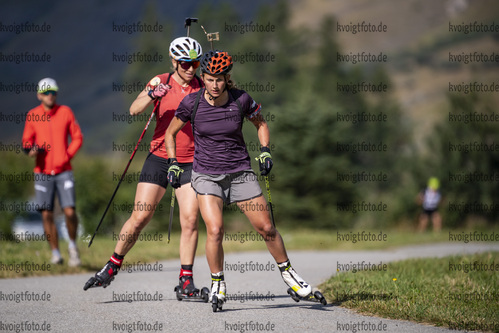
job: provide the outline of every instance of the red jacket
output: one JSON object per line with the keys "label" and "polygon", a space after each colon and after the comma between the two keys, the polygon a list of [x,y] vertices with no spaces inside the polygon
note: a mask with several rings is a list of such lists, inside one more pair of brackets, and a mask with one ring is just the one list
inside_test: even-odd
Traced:
{"label": "red jacket", "polygon": [[[42,173],[51,175],[55,175],[65,171],[72,170],[70,161],[82,145],[83,137],[79,126],[71,109],[66,106],[56,104],[51,110],[47,111],[40,105],[29,111],[27,115],[22,141],[24,148],[30,148],[35,144],[39,147],[45,149],[45,152],[39,153],[36,159],[35,173]],[[68,147],[68,134],[71,138],[71,142]]]}

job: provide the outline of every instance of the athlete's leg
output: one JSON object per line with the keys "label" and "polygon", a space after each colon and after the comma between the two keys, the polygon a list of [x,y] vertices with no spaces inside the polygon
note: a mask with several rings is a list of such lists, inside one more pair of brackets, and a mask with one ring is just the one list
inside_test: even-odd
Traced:
{"label": "athlete's leg", "polygon": [[44,209],[41,213],[42,215],[43,227],[48,241],[51,249],[53,250],[58,249],[58,235],[56,226],[54,222],[54,215],[53,211],[45,210]]}
{"label": "athlete's leg", "polygon": [[442,227],[442,221],[440,213],[437,211],[435,211],[432,216],[433,230],[436,232],[440,232]]}
{"label": "athlete's leg", "polygon": [[69,252],[69,258],[68,265],[72,267],[81,266],[81,261],[79,256],[79,252],[77,248],[76,240],[78,220],[77,222],[77,216],[74,207],[64,207],[63,209],[66,219],[66,224],[68,232],[69,240],[68,250]]}
{"label": "athlete's leg", "polygon": [[51,262],[55,264],[61,264],[63,261],[59,249],[58,235],[56,226],[54,220],[54,215],[53,210],[55,195],[56,184],[55,177],[39,173],[35,173],[35,200],[37,208],[41,213],[44,231],[52,251],[52,255]]}
{"label": "athlete's leg", "polygon": [[426,229],[429,219],[428,220],[428,215],[426,212],[422,212],[419,217],[419,221],[418,230],[420,232],[424,232]]}
{"label": "athlete's leg", "polygon": [[175,192],[179,207],[180,223],[181,227],[180,246],[180,261],[181,265],[193,265],[198,241],[198,215],[199,207],[195,192],[192,188],[190,182],[176,189]]}
{"label": "athlete's leg", "polygon": [[223,271],[224,254],[222,244],[224,231],[223,224],[223,202],[221,198],[213,195],[198,195],[199,208],[203,219],[206,225],[207,233],[206,248],[206,255],[209,267],[212,274],[215,274]]}
{"label": "athlete's leg", "polygon": [[87,281],[84,287],[84,291],[90,287],[99,286],[106,287],[112,282],[119,271],[125,256],[134,245],[141,231],[153,217],[155,208],[167,189],[157,184],[142,182],[138,182],[133,211],[130,217],[125,223],[122,228],[115,248],[115,252],[103,268]]}
{"label": "athlete's leg", "polygon": [[76,239],[78,222],[75,207],[75,195],[74,176],[72,171],[66,171],[59,174],[54,177],[56,190],[56,193],[65,216],[65,220],[69,238],[73,243]]}
{"label": "athlete's leg", "polygon": [[67,229],[68,231],[69,239],[75,241],[77,233],[77,228],[78,222],[76,212],[74,207],[66,207],[63,209],[65,216]]}
{"label": "athlete's leg", "polygon": [[267,208],[267,203],[262,194],[261,196],[246,201],[238,202],[238,206],[242,209],[255,229],[264,239],[268,249],[278,265],[282,277],[285,283],[297,293],[301,296],[304,297],[310,294],[312,290],[310,285],[295,272],[288,258],[282,238],[276,228],[272,225]]}
{"label": "athlete's leg", "polygon": [[130,218],[126,221],[121,230],[119,238],[114,252],[122,256],[126,255],[135,243],[141,231],[148,223],[152,218],[154,214],[155,208],[167,190],[159,185],[151,183],[140,182],[137,186],[134,208]]}
{"label": "athlete's leg", "polygon": [[198,194],[198,198],[199,208],[207,229],[206,252],[207,261],[210,269],[212,282],[209,299],[210,303],[216,295],[218,303],[222,303],[225,301],[226,291],[226,285],[223,272],[224,255],[222,243],[224,234],[223,221],[223,201],[220,197],[212,195],[202,195]]}
{"label": "athlete's leg", "polygon": [[254,228],[264,239],[267,247],[271,255],[273,256],[277,263],[281,263],[289,259],[288,258],[282,238],[278,231],[272,224],[270,219],[266,201],[263,196],[240,202],[237,203],[238,207],[242,210]]}

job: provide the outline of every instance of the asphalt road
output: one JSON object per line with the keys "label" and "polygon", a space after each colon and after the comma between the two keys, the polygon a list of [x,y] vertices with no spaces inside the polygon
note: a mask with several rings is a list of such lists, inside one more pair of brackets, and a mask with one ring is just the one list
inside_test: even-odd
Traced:
{"label": "asphalt road", "polygon": [[[177,301],[173,289],[178,280],[179,260],[170,260],[144,266],[137,264],[127,267],[136,270],[131,272],[120,272],[113,283],[107,288],[93,288],[83,292],[83,286],[92,274],[41,277],[0,280],[0,325],[0,331],[12,331],[27,332],[31,331],[70,332],[128,332],[151,331],[176,332],[377,332],[449,332],[449,330],[410,322],[358,315],[352,311],[340,307],[311,302],[294,302],[286,293],[286,287],[271,256],[266,252],[226,254],[225,276],[227,283],[227,293],[232,299],[225,304],[222,312],[212,313],[211,304],[200,301]],[[499,244],[481,243],[467,244],[447,243],[405,247],[391,250],[377,251],[342,252],[290,251],[289,256],[294,267],[303,278],[315,286],[336,273],[337,265],[360,261],[375,263],[393,261],[417,257],[439,257],[456,254],[474,253],[492,250],[499,251]],[[197,257],[193,276],[197,287],[210,286],[209,270],[204,257]],[[26,293],[39,300],[23,300],[5,299],[6,294],[14,295]],[[260,268],[264,271],[251,271]]]}

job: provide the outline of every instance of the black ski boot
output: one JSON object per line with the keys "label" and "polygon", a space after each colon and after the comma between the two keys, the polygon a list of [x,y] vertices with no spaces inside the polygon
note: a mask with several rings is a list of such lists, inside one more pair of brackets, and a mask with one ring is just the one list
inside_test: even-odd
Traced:
{"label": "black ski boot", "polygon": [[195,287],[192,275],[185,275],[179,277],[179,284],[178,286],[180,293],[188,296],[192,296],[196,293],[199,293],[199,289]]}
{"label": "black ski boot", "polygon": [[208,303],[209,297],[209,289],[205,287],[200,290],[195,287],[193,277],[192,270],[181,269],[179,277],[179,285],[174,288],[174,290],[176,293],[176,297],[179,302],[185,299],[196,300],[201,300]]}
{"label": "black ski boot", "polygon": [[112,262],[113,261],[108,261],[101,271],[97,272],[94,277],[92,277],[88,280],[83,288],[85,290],[96,287],[101,287],[106,288],[112,282],[119,271],[120,267]]}

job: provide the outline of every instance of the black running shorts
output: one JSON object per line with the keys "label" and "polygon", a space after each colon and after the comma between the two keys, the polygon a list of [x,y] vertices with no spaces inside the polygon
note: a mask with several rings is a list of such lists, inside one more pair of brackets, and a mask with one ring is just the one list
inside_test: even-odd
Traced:
{"label": "black running shorts", "polygon": [[[141,173],[139,177],[139,182],[152,183],[160,186],[166,189],[168,184],[167,174],[169,166],[166,159],[157,156],[151,153],[150,152],[144,163]],[[192,163],[179,163],[179,167],[185,171],[180,174],[180,184],[183,185],[191,182]]]}

